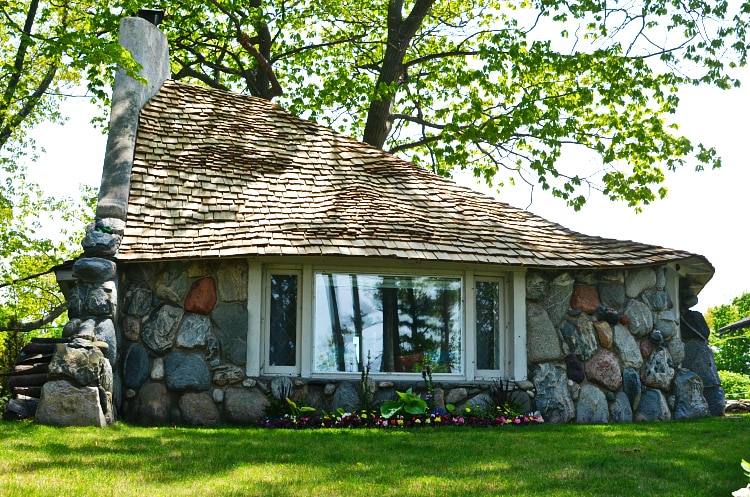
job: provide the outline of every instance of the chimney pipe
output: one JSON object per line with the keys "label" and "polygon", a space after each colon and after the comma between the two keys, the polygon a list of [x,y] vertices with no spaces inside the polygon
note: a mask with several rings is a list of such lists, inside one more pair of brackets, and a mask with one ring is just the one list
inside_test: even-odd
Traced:
{"label": "chimney pipe", "polygon": [[164,16],[164,11],[157,9],[140,9],[136,16],[144,19],[148,21],[155,26],[159,26]]}

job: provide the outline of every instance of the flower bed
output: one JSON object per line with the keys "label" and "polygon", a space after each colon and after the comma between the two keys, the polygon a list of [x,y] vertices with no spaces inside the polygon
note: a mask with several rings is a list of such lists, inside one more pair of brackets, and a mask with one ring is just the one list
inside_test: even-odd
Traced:
{"label": "flower bed", "polygon": [[520,425],[539,424],[545,422],[539,412],[513,416],[484,416],[473,413],[468,409],[462,414],[441,411],[435,411],[428,414],[414,415],[399,415],[388,418],[384,417],[375,411],[365,411],[326,413],[322,415],[304,416],[285,415],[277,418],[265,418],[260,421],[260,426],[268,428],[301,429],[328,428],[409,428],[454,426],[477,427],[493,427],[509,425]]}

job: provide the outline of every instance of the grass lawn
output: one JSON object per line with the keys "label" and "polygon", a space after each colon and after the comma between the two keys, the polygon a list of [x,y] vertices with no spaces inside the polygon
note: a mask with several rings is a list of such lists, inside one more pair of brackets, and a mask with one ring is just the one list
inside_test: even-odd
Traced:
{"label": "grass lawn", "polygon": [[182,428],[145,428],[118,424],[109,428],[56,428],[27,423],[0,423],[0,497],[57,496],[171,496],[340,496],[344,497],[373,496],[660,496],[728,496],[748,483],[740,466],[741,459],[750,459],[750,415],[692,421],[619,425],[534,425],[522,427],[323,430],[296,431],[230,427],[210,429]]}

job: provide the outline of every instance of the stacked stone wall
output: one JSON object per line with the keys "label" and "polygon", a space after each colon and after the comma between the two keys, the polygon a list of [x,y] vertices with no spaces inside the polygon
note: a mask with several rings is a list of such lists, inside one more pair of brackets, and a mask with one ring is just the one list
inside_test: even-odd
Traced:
{"label": "stacked stone wall", "polygon": [[[680,419],[723,414],[723,395],[713,363],[713,355],[706,343],[707,336],[699,337],[681,331],[678,307],[666,287],[666,267],[614,271],[578,271],[570,272],[530,271],[527,276],[527,350],[530,379],[534,386],[536,407],[548,422],[600,423]],[[714,392],[711,404],[704,395],[704,384]],[[695,318],[696,313],[684,310]]]}

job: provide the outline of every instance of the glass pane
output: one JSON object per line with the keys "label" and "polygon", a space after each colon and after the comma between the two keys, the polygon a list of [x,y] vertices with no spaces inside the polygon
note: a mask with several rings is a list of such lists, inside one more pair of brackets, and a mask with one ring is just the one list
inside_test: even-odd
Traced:
{"label": "glass pane", "polygon": [[500,347],[501,339],[500,335],[501,325],[500,300],[500,283],[491,281],[476,281],[475,285],[476,291],[476,351],[477,369],[500,370]]}
{"label": "glass pane", "polygon": [[420,372],[425,363],[430,363],[435,373],[462,373],[461,352],[461,278],[359,274],[317,273],[316,278],[315,335],[314,368],[315,372],[360,371],[370,354],[372,372]]}
{"label": "glass pane", "polygon": [[297,315],[297,293],[298,279],[296,274],[274,274],[270,276],[271,290],[269,357],[269,366],[296,366]]}

